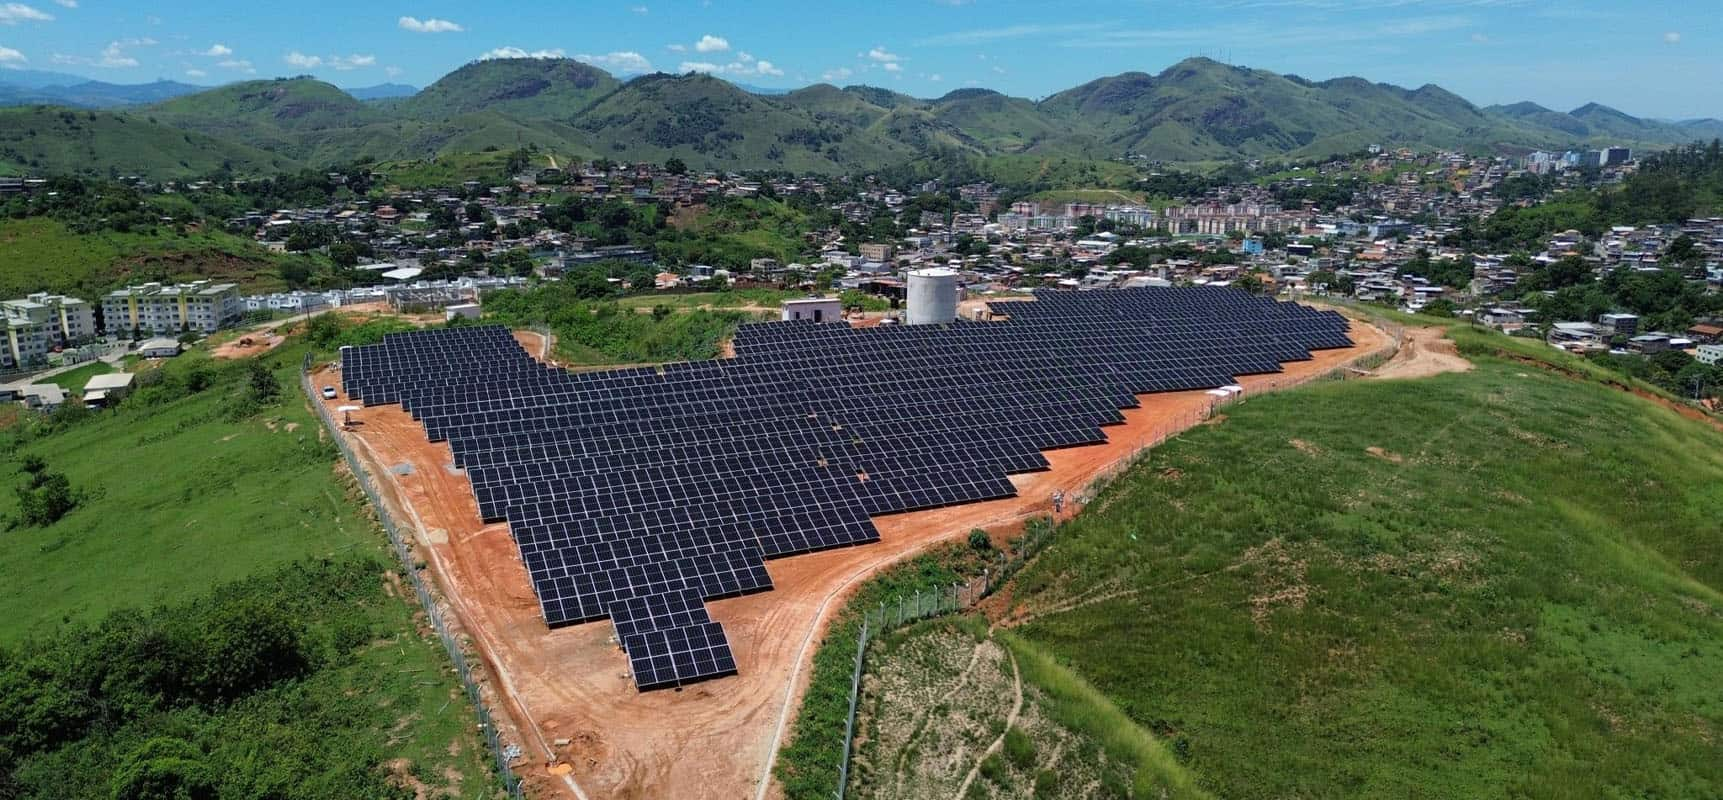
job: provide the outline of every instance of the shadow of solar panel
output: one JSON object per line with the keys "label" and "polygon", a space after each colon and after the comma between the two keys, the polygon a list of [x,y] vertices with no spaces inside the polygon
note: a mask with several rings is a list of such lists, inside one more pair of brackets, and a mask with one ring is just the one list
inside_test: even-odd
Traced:
{"label": "shadow of solar panel", "polygon": [[429,440],[448,442],[454,465],[464,469],[483,520],[508,522],[548,626],[610,618],[642,691],[730,673],[736,668],[722,629],[709,619],[704,601],[771,588],[764,560],[879,540],[871,516],[1014,496],[1009,474],[1047,469],[1046,450],[1106,442],[1103,426],[1118,424],[1140,394],[1220,387],[1242,375],[1269,374],[1320,349],[1351,346],[1344,317],[1231,290],[1185,288],[1090,292],[1039,292],[1034,303],[995,304],[1009,322],[862,329],[802,322],[746,324],[735,333],[735,358],[573,374],[539,364],[498,326],[390,334],[378,345],[342,349],[342,385],[348,396],[369,406],[398,403],[422,425]]}

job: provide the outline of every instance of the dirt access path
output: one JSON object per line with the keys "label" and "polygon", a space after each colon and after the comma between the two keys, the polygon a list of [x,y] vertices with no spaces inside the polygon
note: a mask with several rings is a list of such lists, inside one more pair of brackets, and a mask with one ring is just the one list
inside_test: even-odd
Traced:
{"label": "dirt access path", "polygon": [[1467,372],[1474,366],[1458,353],[1455,343],[1444,336],[1445,330],[1439,327],[1416,327],[1405,329],[1401,347],[1394,357],[1373,372],[1372,377],[1379,379],[1406,379],[1427,377],[1450,372]]}
{"label": "dirt access path", "polygon": [[[1107,427],[1108,443],[1048,452],[1049,470],[1012,477],[1018,497],[875,519],[881,543],[767,562],[775,590],[707,604],[713,619],[724,625],[737,658],[739,675],[672,691],[636,692],[627,674],[627,663],[605,623],[547,630],[506,524],[482,525],[465,475],[452,468],[448,446],[428,443],[420,426],[396,406],[368,408],[354,415],[361,424],[348,435],[391,506],[414,530],[419,549],[453,612],[492,674],[487,686],[516,729],[504,733],[527,753],[518,766],[533,797],[618,798],[768,798],[782,795],[769,774],[806,687],[809,663],[826,626],[851,591],[877,571],[981,527],[1004,537],[1031,517],[1049,515],[1054,490],[1072,497],[1142,448],[1202,421],[1215,399],[1202,391],[1141,396],[1141,407],[1124,411],[1125,424]],[[1287,364],[1283,373],[1242,378],[1247,393],[1276,389],[1325,373],[1388,345],[1387,336],[1365,324],[1353,324],[1354,349],[1317,352],[1312,360]],[[318,385],[339,385],[338,365],[329,365],[314,379]],[[323,401],[332,411],[344,401]]]}

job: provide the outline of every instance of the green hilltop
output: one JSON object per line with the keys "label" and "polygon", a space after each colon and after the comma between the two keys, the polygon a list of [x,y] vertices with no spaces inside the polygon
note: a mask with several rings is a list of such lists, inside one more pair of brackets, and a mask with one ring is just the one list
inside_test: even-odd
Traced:
{"label": "green hilltop", "polygon": [[[278,160],[324,166],[361,159],[410,160],[532,145],[550,152],[625,160],[662,160],[674,156],[698,168],[844,172],[902,165],[935,152],[975,157],[1064,157],[1103,161],[1131,155],[1183,163],[1271,157],[1310,158],[1355,151],[1371,144],[1422,149],[1550,148],[1603,145],[1660,146],[1723,134],[1723,122],[1707,119],[1676,122],[1639,119],[1594,103],[1564,114],[1529,103],[1481,108],[1433,84],[1411,89],[1349,77],[1317,82],[1193,57],[1157,73],[1131,72],[1101,78],[1035,102],[980,88],[962,89],[934,99],[918,99],[876,87],[815,85],[780,95],[759,95],[712,76],[652,74],[623,82],[596,67],[573,60],[522,58],[470,62],[414,96],[364,103],[335,86],[305,77],[243,82],[132,109],[131,116],[209,137],[188,140],[174,149],[222,151],[196,156],[158,153],[156,142],[98,141],[100,130],[71,128],[60,148],[24,152],[29,168],[42,172],[88,170],[84,153],[97,149],[120,170],[164,177],[198,175],[212,163],[234,161],[237,169],[265,171],[270,158],[234,158],[234,147],[264,150]],[[0,137],[15,138],[14,125],[4,125]]]}

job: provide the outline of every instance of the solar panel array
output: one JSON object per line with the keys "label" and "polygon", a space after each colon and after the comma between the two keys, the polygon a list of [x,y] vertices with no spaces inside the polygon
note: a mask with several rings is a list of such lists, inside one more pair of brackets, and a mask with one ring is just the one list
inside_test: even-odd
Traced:
{"label": "solar panel array", "polygon": [[398,403],[423,424],[431,441],[449,443],[456,466],[464,468],[485,521],[508,521],[549,626],[610,618],[641,691],[735,673],[736,664],[722,627],[707,615],[704,601],[770,589],[764,560],[879,540],[873,516],[1013,496],[1008,475],[1047,468],[1044,450],[1105,441],[1101,426],[1120,422],[1141,393],[1226,386],[1240,375],[1277,372],[1283,362],[1310,359],[1310,350],[1350,346],[1344,317],[1231,290],[1202,288],[1040,293],[1035,301],[992,304],[1006,322],[864,328],[806,322],[744,324],[735,336],[735,358],[574,374],[532,360],[504,327],[481,327],[391,334],[379,345],[343,349],[343,385],[348,397],[370,405]]}

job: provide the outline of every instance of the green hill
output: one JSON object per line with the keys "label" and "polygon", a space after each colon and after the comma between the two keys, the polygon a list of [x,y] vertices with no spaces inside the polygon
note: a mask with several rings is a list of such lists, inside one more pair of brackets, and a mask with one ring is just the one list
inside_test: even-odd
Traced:
{"label": "green hill", "polygon": [[1723,500],[1723,433],[1614,387],[1567,377],[1588,372],[1581,361],[1495,335],[1458,330],[1476,370],[1419,380],[1334,382],[1227,407],[1224,419],[1174,438],[1102,491],[1022,574],[1008,596],[1028,621],[1016,630],[1094,684],[1192,771],[1203,788],[1220,797],[1716,797],[1723,792],[1723,705],[1711,677],[1723,672],[1723,545],[1714,511]]}
{"label": "green hill", "polygon": [[199,133],[179,129],[138,116],[106,112],[27,107],[0,109],[0,173],[13,175],[51,173],[99,176],[138,174],[153,177],[185,177],[209,174],[225,166],[238,173],[282,172],[300,167],[292,158]]}
{"label": "green hill", "polygon": [[494,111],[524,118],[569,120],[585,107],[621,86],[620,82],[603,70],[571,59],[542,59],[523,58],[476,61],[463,66],[399,105],[404,115],[421,119],[444,119],[472,112]]}
{"label": "green hill", "polygon": [[[266,171],[271,162],[251,151],[260,148],[280,160],[323,166],[361,159],[426,160],[484,150],[528,146],[575,156],[657,161],[675,156],[696,167],[838,172],[900,166],[934,154],[991,157],[1018,155],[1103,162],[1136,153],[1157,160],[1194,163],[1261,157],[1313,158],[1360,150],[1369,144],[1488,152],[1503,148],[1552,148],[1614,144],[1651,148],[1723,134],[1723,122],[1707,119],[1673,122],[1639,119],[1593,103],[1566,115],[1527,103],[1481,109],[1434,84],[1411,89],[1349,77],[1318,82],[1193,57],[1155,74],[1130,72],[1098,79],[1036,102],[974,87],[926,101],[876,87],[816,85],[775,96],[746,91],[731,83],[704,75],[646,75],[622,82],[600,69],[571,59],[509,59],[468,63],[413,97],[366,103],[331,85],[307,78],[243,82],[162,102],[135,112],[145,119],[217,139],[188,139],[159,154],[112,148],[145,175],[182,174],[192,166],[229,161],[248,171]],[[98,170],[84,152],[35,146],[7,158],[41,172]]]}
{"label": "green hill", "polygon": [[38,217],[19,220],[0,220],[0,297],[18,297],[30,292],[47,291],[93,298],[121,285],[151,281],[215,280],[239,283],[248,291],[267,291],[285,288],[278,271],[282,257],[272,255],[248,240],[222,232],[194,232],[180,235],[165,227],[154,231],[74,233],[57,220]]}
{"label": "green hill", "polygon": [[390,116],[368,106],[333,85],[308,78],[297,78],[241,82],[151,106],[142,113],[168,124],[235,141],[246,141],[268,150],[325,164],[330,160],[327,154],[316,153],[321,143],[365,126],[389,122]]}

